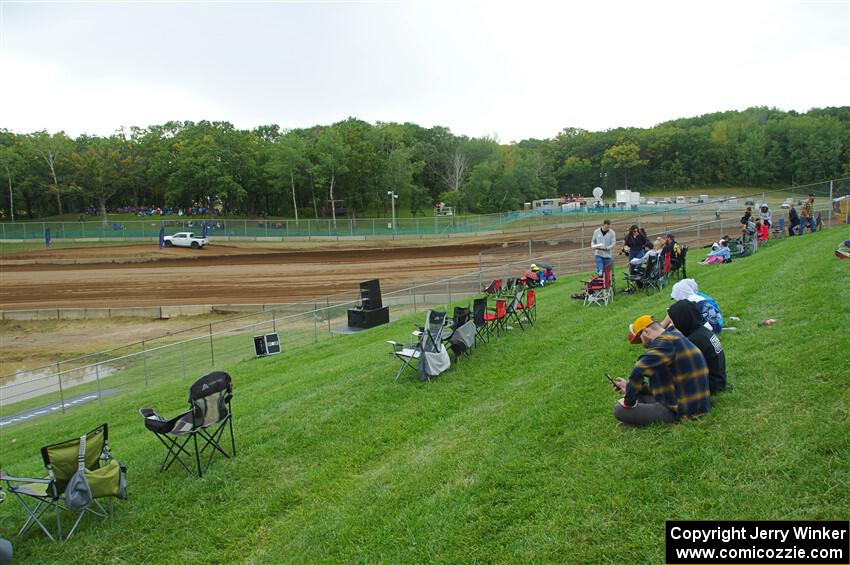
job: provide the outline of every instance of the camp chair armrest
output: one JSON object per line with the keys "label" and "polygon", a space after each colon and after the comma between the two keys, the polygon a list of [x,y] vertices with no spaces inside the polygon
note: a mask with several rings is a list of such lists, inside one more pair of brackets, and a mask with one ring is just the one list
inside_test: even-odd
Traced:
{"label": "camp chair armrest", "polygon": [[402,349],[403,349],[403,345],[395,341],[391,340],[387,340],[386,343],[390,344],[396,351]]}
{"label": "camp chair armrest", "polygon": [[9,482],[32,483],[45,484],[49,484],[53,482],[50,478],[34,478],[16,477],[8,475],[4,473],[0,472],[0,480]]}

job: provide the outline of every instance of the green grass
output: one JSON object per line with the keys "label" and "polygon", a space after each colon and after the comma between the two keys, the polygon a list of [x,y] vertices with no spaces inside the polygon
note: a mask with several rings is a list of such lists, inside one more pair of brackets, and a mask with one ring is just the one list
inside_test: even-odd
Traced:
{"label": "green grass", "polygon": [[[130,501],[116,503],[115,517],[107,523],[88,518],[70,543],[53,544],[34,531],[14,541],[19,563],[98,562],[474,562],[662,563],[665,519],[845,519],[850,505],[850,433],[847,330],[850,322],[846,299],[849,264],[831,256],[837,242],[848,237],[846,227],[770,245],[755,256],[723,266],[693,265],[689,271],[729,315],[740,315],[739,332],[723,334],[731,389],[716,399],[711,414],[697,420],[666,427],[622,429],[611,417],[615,397],[602,374],[626,375],[640,349],[625,343],[626,324],[642,312],[662,317],[669,295],[619,296],[611,307],[588,309],[568,297],[578,286],[573,276],[541,291],[538,325],[524,333],[516,330],[484,346],[433,383],[391,382],[397,365],[383,340],[403,338],[422,314],[364,333],[327,340],[271,358],[240,363],[229,368],[236,386],[234,403],[238,458],[217,460],[202,481],[173,470],[159,474],[160,445],[143,427],[137,408],[150,405],[169,416],[184,408],[187,383],[196,375],[153,383],[148,388],[0,431],[0,450],[4,472],[40,473],[38,448],[109,421],[112,452],[129,466]],[[0,533],[10,538],[25,517],[17,503],[8,499],[0,513]],[[761,329],[756,322],[771,316],[779,322]]]}

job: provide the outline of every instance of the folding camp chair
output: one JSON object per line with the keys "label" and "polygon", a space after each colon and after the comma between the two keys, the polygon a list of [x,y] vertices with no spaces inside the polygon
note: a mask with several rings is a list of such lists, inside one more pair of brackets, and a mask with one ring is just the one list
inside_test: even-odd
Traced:
{"label": "folding camp chair", "polygon": [[506,300],[502,299],[496,300],[495,309],[487,309],[484,318],[487,325],[488,336],[493,335],[493,333],[500,334],[505,330],[505,326],[507,315],[507,307]]}
{"label": "folding camp chair", "polygon": [[[74,534],[84,515],[89,514],[104,518],[112,514],[112,497],[126,498],[124,475],[127,469],[110,456],[108,441],[108,427],[105,423],[85,435],[85,444],[81,452],[81,438],[76,438],[41,448],[41,455],[48,474],[46,478],[24,478],[11,476],[0,472],[0,480],[6,482],[7,490],[17,498],[29,516],[17,535],[23,535],[35,524],[53,541],[68,539]],[[79,468],[80,456],[85,467],[85,476],[92,494],[92,503],[79,512],[68,534],[63,538],[62,511],[71,512],[65,503],[65,491],[69,481]],[[42,518],[49,509],[55,512],[55,533],[50,528]],[[110,498],[105,508],[99,499]]]}
{"label": "folding camp chair", "polygon": [[677,280],[680,280],[687,277],[686,272],[686,259],[689,248],[689,246],[684,244],[680,246],[680,251],[678,255],[671,257],[671,273],[670,278]]}
{"label": "folding camp chair", "polygon": [[741,258],[749,256],[754,252],[754,238],[743,236],[737,239],[729,241],[728,244],[732,258]]}
{"label": "folding camp chair", "polygon": [[476,330],[476,338],[485,342],[485,343],[489,341],[489,326],[486,320],[488,298],[486,297],[473,300],[473,320]]}
{"label": "folding camp chair", "polygon": [[446,319],[446,312],[428,311],[426,315],[426,322],[422,330],[416,333],[418,339],[416,343],[404,345],[392,340],[386,342],[394,348],[391,354],[400,360],[402,364],[395,377],[396,382],[406,368],[417,368],[421,380],[430,380],[431,376],[436,376],[449,368],[450,360],[445,347],[441,341]]}
{"label": "folding camp chair", "polygon": [[530,289],[526,293],[524,302],[519,303],[516,309],[521,312],[530,325],[534,324],[536,320],[536,294],[534,290]]}
{"label": "folding camp chair", "polygon": [[475,344],[476,330],[474,323],[470,318],[470,312],[468,308],[462,307],[455,307],[450,327],[450,333],[444,337],[444,341],[448,343],[449,348],[455,355],[456,360],[459,361],[463,355],[469,355]]}
{"label": "folding camp chair", "polygon": [[[145,427],[155,435],[168,451],[160,467],[160,472],[167,471],[176,460],[190,475],[194,476],[194,471],[190,465],[193,454],[186,446],[192,441],[198,479],[208,469],[215,454],[219,453],[228,458],[235,457],[236,451],[232,423],[232,383],[230,375],[225,372],[216,371],[198,379],[191,385],[189,393],[189,410],[171,419],[167,420],[150,408],[142,408],[139,412],[143,416]],[[229,430],[231,441],[231,453],[227,453],[221,444],[225,429]],[[201,455],[209,448],[209,455],[203,467],[201,463]],[[189,459],[188,464],[183,456]],[[199,438],[202,443],[199,447]]]}
{"label": "folding camp chair", "polygon": [[517,278],[507,278],[505,283],[500,290],[499,295],[502,296],[509,296],[513,294],[516,290],[517,282]]}
{"label": "folding camp chair", "polygon": [[521,311],[524,295],[528,292],[533,292],[533,290],[524,291],[519,289],[507,303],[506,308],[504,326],[507,330],[511,328],[507,325],[510,320],[515,320],[522,331],[524,331],[524,316]]}
{"label": "folding camp chair", "polygon": [[500,291],[502,287],[502,279],[494,279],[489,285],[482,290],[483,293],[488,294],[497,295]]}
{"label": "folding camp chair", "polygon": [[587,306],[592,304],[608,306],[609,301],[613,301],[612,272],[612,264],[608,263],[604,268],[602,277],[595,277],[586,283],[585,288],[584,305]]}
{"label": "folding camp chair", "polygon": [[771,238],[782,238],[787,236],[785,228],[785,219],[786,218],[782,217],[778,219],[778,223],[774,224],[771,231],[772,231]]}

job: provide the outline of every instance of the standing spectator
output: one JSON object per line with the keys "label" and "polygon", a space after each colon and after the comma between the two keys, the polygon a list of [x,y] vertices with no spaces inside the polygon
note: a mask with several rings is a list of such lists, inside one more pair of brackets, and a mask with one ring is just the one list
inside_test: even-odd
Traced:
{"label": "standing spectator", "polygon": [[610,227],[610,220],[604,219],[601,227],[596,229],[592,234],[591,247],[594,249],[595,263],[598,276],[602,276],[604,271],[604,267],[612,263],[612,250],[615,246],[616,236],[614,231]]}
{"label": "standing spectator", "polygon": [[803,205],[800,212],[800,222],[799,235],[804,235],[807,224],[810,227],[813,234],[817,231],[814,214],[814,207],[815,195],[810,193],[808,199]]}
{"label": "standing spectator", "polygon": [[765,224],[769,229],[772,225],[772,214],[769,210],[768,205],[764,204],[760,207],[759,217],[764,225]]}
{"label": "standing spectator", "polygon": [[632,225],[626,238],[624,251],[628,252],[628,257],[630,261],[633,259],[640,259],[645,255],[646,249],[649,243],[645,235],[637,225]]}
{"label": "standing spectator", "polygon": [[788,215],[789,224],[788,233],[790,237],[796,235],[796,230],[800,223],[800,216],[795,208],[795,204],[791,203],[789,208]]}
{"label": "standing spectator", "polygon": [[745,210],[745,212],[740,221],[741,225],[746,227],[751,221],[752,213],[752,208],[748,206]]}
{"label": "standing spectator", "polygon": [[630,326],[629,341],[633,344],[641,343],[646,351],[639,357],[632,370],[628,380],[618,379],[614,380],[614,387],[623,397],[614,407],[614,417],[623,423],[635,426],[642,426],[654,423],[671,423],[680,419],[708,412],[710,407],[709,373],[705,358],[698,348],[675,328],[664,329],[649,315],[639,316]]}

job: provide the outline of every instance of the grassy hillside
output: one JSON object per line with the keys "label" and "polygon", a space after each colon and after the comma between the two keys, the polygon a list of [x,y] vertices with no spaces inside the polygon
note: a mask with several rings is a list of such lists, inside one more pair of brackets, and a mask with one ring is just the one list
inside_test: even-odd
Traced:
{"label": "grassy hillside", "polygon": [[[850,266],[831,255],[836,243],[850,235],[845,228],[772,244],[756,256],[724,266],[691,266],[690,272],[729,315],[741,316],[738,333],[723,334],[731,389],[715,400],[711,414],[695,421],[640,430],[622,429],[610,415],[616,398],[602,374],[626,375],[641,348],[626,344],[627,323],[642,312],[662,316],[670,300],[667,292],[653,296],[621,296],[608,308],[587,309],[569,297],[578,284],[566,279],[541,291],[539,324],[525,333],[515,330],[483,347],[432,384],[391,380],[397,366],[383,340],[403,338],[420,316],[370,331],[228,368],[235,381],[234,405],[238,458],[217,460],[203,480],[191,479],[179,469],[158,473],[162,447],[143,427],[137,408],[150,405],[169,416],[184,408],[188,382],[177,379],[140,393],[129,393],[0,432],[3,470],[17,474],[41,472],[38,448],[109,421],[114,454],[129,466],[131,500],[119,503],[110,523],[89,519],[70,543],[52,544],[36,531],[14,540],[20,562],[264,562],[371,561],[636,563],[663,562],[664,519],[844,519],[850,506],[850,410],[847,294]],[[10,499],[0,509],[0,535],[11,537],[25,517],[15,501]],[[771,316],[778,324],[760,329],[756,322]]]}

